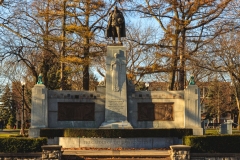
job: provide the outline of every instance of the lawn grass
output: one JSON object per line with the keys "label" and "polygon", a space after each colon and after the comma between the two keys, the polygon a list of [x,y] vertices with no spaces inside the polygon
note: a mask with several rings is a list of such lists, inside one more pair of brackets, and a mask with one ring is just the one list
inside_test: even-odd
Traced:
{"label": "lawn grass", "polygon": [[[220,132],[219,128],[214,128],[216,129],[206,129],[205,131],[205,135],[216,135],[220,134]],[[234,129],[232,129],[232,134],[236,135],[240,135],[240,130]]]}
{"label": "lawn grass", "polygon": [[0,134],[0,137],[9,137],[17,135],[16,136],[19,134]]}
{"label": "lawn grass", "polygon": [[11,129],[13,130],[7,129],[9,130],[0,130],[0,137],[13,137],[21,135],[20,134],[20,130],[18,129]]}

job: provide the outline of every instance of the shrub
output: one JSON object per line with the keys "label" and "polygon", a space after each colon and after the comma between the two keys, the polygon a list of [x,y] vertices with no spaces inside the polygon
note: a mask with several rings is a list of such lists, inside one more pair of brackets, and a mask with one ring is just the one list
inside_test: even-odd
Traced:
{"label": "shrub", "polygon": [[118,138],[120,137],[125,138],[144,137],[176,137],[181,138],[184,136],[188,135],[192,135],[192,129],[63,129],[59,130],[53,129],[41,129],[40,134],[41,137],[95,137],[114,138]]}
{"label": "shrub", "polygon": [[210,135],[208,136],[185,136],[183,139],[183,144],[191,146],[191,152],[196,153],[239,153],[240,151],[240,136],[238,135]]}
{"label": "shrub", "polygon": [[23,138],[0,138],[0,152],[11,153],[15,153],[36,152],[40,152],[42,151],[41,146],[46,145],[47,143],[47,138],[25,138],[21,137]]}

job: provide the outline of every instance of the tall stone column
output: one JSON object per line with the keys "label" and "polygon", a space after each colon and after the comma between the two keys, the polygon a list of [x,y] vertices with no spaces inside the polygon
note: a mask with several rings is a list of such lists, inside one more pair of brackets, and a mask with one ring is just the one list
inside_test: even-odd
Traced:
{"label": "tall stone column", "polygon": [[132,128],[131,124],[128,122],[127,117],[127,101],[126,68],[126,48],[122,46],[108,46],[107,49],[106,70],[106,90],[105,111],[105,120],[100,127],[101,128]]}
{"label": "tall stone column", "polygon": [[201,127],[201,111],[200,98],[200,94],[199,89],[197,85],[188,85],[184,92],[185,92],[184,96],[185,100],[185,128],[192,128],[193,130],[193,134],[196,135],[201,135],[203,134],[203,130]]}
{"label": "tall stone column", "polygon": [[46,85],[40,84],[36,84],[32,90],[32,100],[31,119],[31,126],[29,130],[29,137],[39,137],[41,128],[47,128],[48,126],[48,102],[47,95],[48,91],[45,86]]}

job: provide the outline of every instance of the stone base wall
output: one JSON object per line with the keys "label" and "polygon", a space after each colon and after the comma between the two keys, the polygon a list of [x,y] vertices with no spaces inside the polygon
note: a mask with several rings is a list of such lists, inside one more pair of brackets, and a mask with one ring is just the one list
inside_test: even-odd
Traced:
{"label": "stone base wall", "polygon": [[[185,114],[184,91],[137,91],[128,95],[129,102],[128,103],[128,119],[131,124],[132,124],[133,128],[185,128],[184,124],[185,120],[184,121]],[[153,112],[153,115],[152,120],[144,120],[144,116],[148,116],[150,113],[149,112],[150,108],[148,106],[152,104],[153,105],[152,109],[156,112],[163,112],[159,118],[160,119],[156,119],[156,117]],[[171,111],[168,116],[164,117],[165,116],[167,107],[168,107],[172,110]],[[143,120],[139,120],[139,119],[140,114],[141,115]],[[142,106],[141,110],[138,110],[141,108],[138,108]]]}
{"label": "stone base wall", "polygon": [[59,145],[60,145],[64,148],[79,148],[83,147],[90,148],[109,148],[113,149],[118,148],[134,148],[138,149],[142,148],[147,149],[166,148],[174,144],[179,144],[182,142],[181,139],[175,138],[177,137],[161,138],[112,138],[87,138],[63,137],[59,137]]}
{"label": "stone base wall", "polygon": [[[33,89],[33,97],[31,118],[32,118],[30,134],[31,137],[37,137],[40,128],[99,128],[105,121],[106,108],[105,104],[106,98],[104,86],[99,86],[96,91],[67,91],[47,90],[44,85],[36,85]],[[183,91],[129,91],[127,95],[127,106],[123,106],[127,108],[127,121],[132,128],[194,128],[194,135],[202,135],[203,133],[201,126],[200,108],[198,96],[199,95],[197,86],[190,86]],[[147,112],[151,113],[151,117],[146,117],[150,114]],[[46,116],[47,121],[42,119]],[[125,123],[125,121],[117,122],[118,123]]]}
{"label": "stone base wall", "polygon": [[[135,128],[185,128],[185,110],[184,91],[138,91],[128,95],[128,122]],[[105,96],[101,92],[67,91],[49,91],[48,96],[48,120],[49,118],[48,127],[51,128],[99,128],[104,121],[105,103]],[[95,121],[58,121],[58,102],[65,102],[95,103]],[[173,103],[173,109],[172,114],[173,118],[169,120],[154,120],[150,121],[146,120],[144,121],[138,119],[138,104],[151,103],[157,104],[164,103]]]}
{"label": "stone base wall", "polygon": [[[51,128],[97,128],[101,125],[104,120],[104,114],[105,110],[104,108],[105,100],[105,96],[99,92],[89,91],[49,91],[48,94],[48,118],[49,116],[48,127]],[[84,118],[88,118],[86,117],[93,114],[94,115],[94,116],[93,120],[87,120],[83,121],[79,120],[59,120],[58,109],[58,107],[59,103],[81,103],[85,105],[87,107],[88,104],[93,103],[95,104],[95,108],[93,112],[86,113],[86,114],[81,116]],[[71,107],[71,104],[70,105],[66,105],[66,107]]]}

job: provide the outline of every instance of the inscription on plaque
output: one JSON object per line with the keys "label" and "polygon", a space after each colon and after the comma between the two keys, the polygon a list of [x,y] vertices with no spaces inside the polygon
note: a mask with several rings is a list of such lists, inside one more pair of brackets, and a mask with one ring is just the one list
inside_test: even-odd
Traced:
{"label": "inscription on plaque", "polygon": [[138,103],[138,121],[152,121],[156,120],[165,121],[173,121],[173,103]]}
{"label": "inscription on plaque", "polygon": [[101,146],[101,148],[112,148],[121,147],[119,146],[126,148],[136,148],[150,146],[153,144],[153,140],[150,138],[131,138],[127,139],[111,138],[96,138],[92,139],[88,138],[80,138],[80,147],[96,147]]}
{"label": "inscription on plaque", "polygon": [[112,111],[117,111],[118,112],[122,110],[123,108],[124,110],[124,101],[123,100],[115,99],[111,99],[113,100],[109,100],[108,103],[109,104],[108,107],[111,108]]}
{"label": "inscription on plaque", "polygon": [[111,100],[110,99],[109,104],[110,107],[115,106],[122,106],[124,101],[122,100]]}
{"label": "inscription on plaque", "polygon": [[125,104],[124,100],[118,99],[110,99],[110,101],[109,99],[106,107],[109,111],[108,119],[109,118],[114,119],[118,119],[123,114],[125,109],[124,106],[124,102]]}
{"label": "inscription on plaque", "polygon": [[94,109],[95,107],[95,103],[91,103],[69,102],[59,102],[58,105],[58,121],[94,121],[95,113]]}

